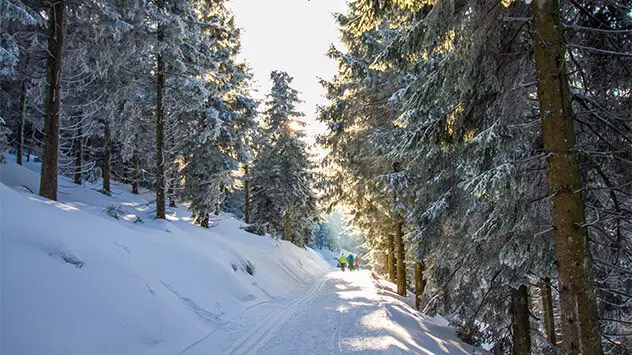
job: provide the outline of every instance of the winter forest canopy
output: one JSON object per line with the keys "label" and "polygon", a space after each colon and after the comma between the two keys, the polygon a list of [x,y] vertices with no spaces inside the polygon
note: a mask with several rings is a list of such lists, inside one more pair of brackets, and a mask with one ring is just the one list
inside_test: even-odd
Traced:
{"label": "winter forest canopy", "polygon": [[[329,101],[318,108],[317,118],[329,128],[316,142],[327,153],[319,160],[305,142],[305,113],[298,109],[302,94],[293,87],[293,74],[280,69],[269,73],[272,84],[263,101],[253,98],[251,69],[239,59],[241,33],[225,0],[118,0],[54,1],[0,0],[0,152],[13,151],[19,164],[32,158],[43,161],[39,194],[54,201],[58,197],[57,175],[71,176],[76,184],[100,181],[102,194],[110,195],[112,179],[128,185],[133,194],[143,187],[155,191],[155,218],[164,220],[178,203],[187,206],[197,226],[210,228],[210,215],[225,211],[244,218],[246,231],[288,240],[297,245],[352,249],[367,256],[374,272],[396,283],[400,296],[414,290],[418,309],[426,314],[442,314],[457,328],[460,339],[496,353],[628,354],[632,348],[632,9],[629,0],[348,0],[346,12],[335,14],[342,46],[332,46],[326,55],[339,66],[334,78],[320,80]],[[348,219],[329,213],[340,208],[348,212]]]}

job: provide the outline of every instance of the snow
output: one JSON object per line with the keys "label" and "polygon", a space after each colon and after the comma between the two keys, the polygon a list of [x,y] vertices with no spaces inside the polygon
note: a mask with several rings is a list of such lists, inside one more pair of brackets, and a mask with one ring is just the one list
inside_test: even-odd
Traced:
{"label": "snow", "polygon": [[[9,163],[0,165],[1,306],[0,354],[238,354],[246,353],[279,354],[288,351],[301,354],[348,353],[471,353],[472,347],[458,341],[453,330],[419,314],[408,305],[410,300],[396,298],[384,281],[373,280],[368,272],[339,272],[330,265],[337,253],[299,248],[289,243],[247,233],[238,228],[242,222],[227,214],[216,217],[210,230],[193,226],[184,206],[170,210],[166,222],[151,219],[153,195],[148,191],[133,196],[126,185],[113,184],[111,197],[98,193],[99,186],[88,183],[79,186],[60,176],[60,202],[49,201],[30,192],[37,192],[40,164],[32,162],[17,166],[13,155],[5,154]],[[123,212],[118,221],[104,211],[109,206],[119,207]],[[250,275],[248,265],[254,265],[254,274]],[[134,223],[138,215],[145,223]]]}

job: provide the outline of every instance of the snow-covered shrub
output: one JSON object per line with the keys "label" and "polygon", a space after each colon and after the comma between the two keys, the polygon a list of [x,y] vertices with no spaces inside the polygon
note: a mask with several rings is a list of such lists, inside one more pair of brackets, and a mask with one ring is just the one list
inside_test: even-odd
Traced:
{"label": "snow-covered shrub", "polygon": [[251,275],[254,275],[255,270],[255,266],[248,260],[247,259],[246,266],[246,272]]}
{"label": "snow-covered shrub", "polygon": [[120,205],[118,206],[110,205],[105,208],[105,212],[110,216],[118,220],[123,213],[125,212],[122,206]]}
{"label": "snow-covered shrub", "polygon": [[251,223],[253,224],[244,225],[240,227],[242,229],[250,233],[262,236],[265,235],[266,231],[266,225],[262,225],[255,223]]}

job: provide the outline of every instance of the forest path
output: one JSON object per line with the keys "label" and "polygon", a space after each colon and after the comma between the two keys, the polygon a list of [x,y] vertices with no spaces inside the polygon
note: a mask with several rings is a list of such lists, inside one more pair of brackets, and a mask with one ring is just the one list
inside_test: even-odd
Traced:
{"label": "forest path", "polygon": [[409,306],[406,301],[389,290],[387,283],[374,280],[368,271],[351,272],[332,271],[305,288],[302,292],[270,312],[261,320],[250,326],[229,346],[222,351],[223,354],[407,354],[474,354],[476,349],[458,340],[453,329],[439,324],[421,315]]}

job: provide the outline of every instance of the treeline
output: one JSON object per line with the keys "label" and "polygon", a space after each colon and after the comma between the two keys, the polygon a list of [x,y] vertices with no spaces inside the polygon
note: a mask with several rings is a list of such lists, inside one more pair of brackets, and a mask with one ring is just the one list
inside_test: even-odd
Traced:
{"label": "treeline", "polygon": [[478,1],[386,1],[350,0],[347,13],[337,15],[345,50],[332,47],[328,55],[339,63],[338,73],[332,81],[322,81],[332,104],[320,109],[320,118],[330,129],[319,141],[331,151],[325,160],[328,185],[325,198],[332,204],[341,203],[353,209],[355,225],[367,236],[377,270],[396,283],[400,294],[415,288],[418,308],[428,314],[442,313],[456,326],[460,337],[474,344],[491,344],[494,353],[625,354],[632,348],[632,31],[631,7],[628,1],[535,0],[531,2],[490,0]]}
{"label": "treeline", "polygon": [[[265,191],[275,188],[270,180],[259,184],[255,193],[243,193],[243,168],[274,143],[273,132],[257,123],[258,102],[252,98],[250,91],[251,76],[246,65],[236,59],[240,46],[240,37],[231,12],[221,0],[178,1],[174,0],[137,1],[133,0],[51,1],[1,0],[0,75],[0,152],[11,146],[15,149],[18,165],[36,155],[43,162],[39,194],[53,200],[58,198],[58,175],[70,176],[77,185],[86,180],[102,182],[101,192],[110,196],[112,179],[130,185],[131,192],[138,194],[141,187],[155,190],[155,217],[162,220],[179,201],[186,201],[197,225],[209,227],[209,214],[218,214],[221,208],[240,213],[245,207],[267,198]],[[284,223],[296,231],[287,238],[301,245],[310,237],[313,224],[298,222],[298,216],[315,218],[315,204],[303,200],[313,197],[304,190],[312,187],[294,184],[290,202],[274,200],[271,205],[289,217]],[[272,225],[269,231],[279,236],[284,225],[257,214],[255,208],[250,222]],[[280,169],[280,174],[301,172],[305,176],[301,183],[310,185],[309,163],[299,162],[294,171]],[[298,143],[294,157],[307,156],[304,147]],[[271,122],[279,129],[290,122]]]}

